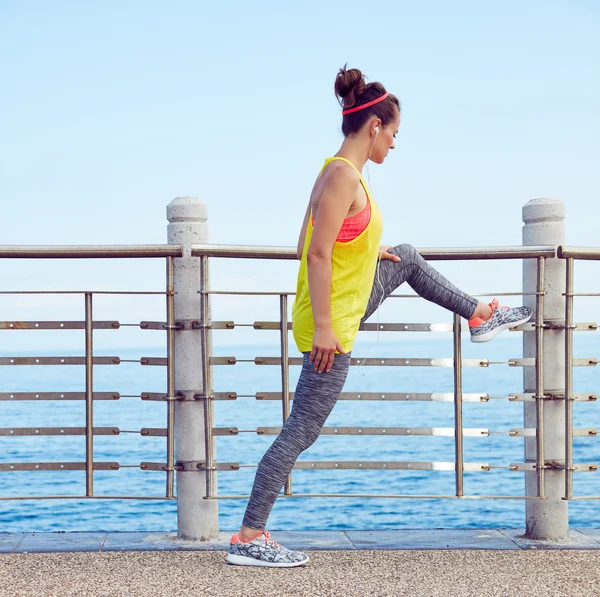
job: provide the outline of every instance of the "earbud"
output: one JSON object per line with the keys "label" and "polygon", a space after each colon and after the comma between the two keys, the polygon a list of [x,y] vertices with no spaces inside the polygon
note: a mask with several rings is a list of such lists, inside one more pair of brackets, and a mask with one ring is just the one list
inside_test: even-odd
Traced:
{"label": "earbud", "polygon": [[377,125],[374,130],[377,135],[379,132],[379,128]]}

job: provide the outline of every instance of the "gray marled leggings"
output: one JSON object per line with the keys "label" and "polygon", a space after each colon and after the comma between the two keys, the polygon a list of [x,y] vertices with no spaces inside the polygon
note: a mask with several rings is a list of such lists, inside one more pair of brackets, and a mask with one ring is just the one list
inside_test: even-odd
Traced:
{"label": "gray marled leggings", "polygon": [[[342,390],[347,376],[350,363],[350,354],[336,354],[330,372],[318,374],[310,362],[308,352],[303,354],[303,365],[294,396],[292,411],[280,434],[265,454],[258,467],[252,491],[243,521],[244,526],[258,530],[264,529],[271,509],[299,455],[314,443]],[[401,258],[400,262],[381,260],[363,321],[369,318],[385,298],[396,290],[405,280],[422,297],[466,318],[471,317],[477,305],[477,300],[463,293],[429,265],[411,245],[403,244],[389,250]]]}

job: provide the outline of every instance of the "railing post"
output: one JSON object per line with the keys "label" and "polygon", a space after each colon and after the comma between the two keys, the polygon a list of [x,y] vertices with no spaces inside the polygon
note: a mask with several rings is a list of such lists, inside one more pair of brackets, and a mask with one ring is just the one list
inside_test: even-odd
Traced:
{"label": "railing post", "polygon": [[[175,462],[205,462],[205,423],[213,427],[214,421],[205,421],[205,410],[202,401],[194,399],[194,395],[202,394],[203,383],[202,362],[202,339],[200,330],[192,329],[188,322],[199,320],[201,307],[200,280],[200,259],[191,257],[191,243],[208,243],[207,206],[196,197],[181,197],[173,200],[167,207],[168,231],[168,243],[183,245],[183,257],[175,259],[174,268],[175,314],[176,321],[185,323],[184,328],[175,332],[175,393],[184,396],[183,400],[177,401],[175,407]],[[178,538],[192,540],[207,540],[218,536],[218,501],[203,499],[207,492],[206,475],[202,470],[194,471],[177,471],[176,480],[178,504]]]}
{"label": "railing post", "polygon": [[[526,496],[538,496],[538,479],[543,478],[543,493],[545,500],[526,500],[526,534],[530,539],[556,540],[568,536],[568,502],[562,499],[564,495],[564,470],[545,469],[544,474],[539,477],[537,471],[525,472]],[[552,199],[533,199],[523,207],[523,245],[559,245],[565,243],[564,205],[561,201]],[[543,338],[541,380],[544,394],[564,394],[565,374],[564,330],[543,329]],[[538,399],[543,401],[543,449],[545,461],[565,465],[565,413],[563,401]],[[564,326],[565,321],[565,264],[563,259],[547,259],[542,278],[544,291],[544,321]],[[538,284],[538,264],[536,259],[524,259],[523,264],[523,292],[535,294]],[[524,424],[526,428],[536,427],[538,411],[537,402],[524,402]],[[536,333],[526,332],[523,336],[523,357],[536,358]],[[523,367],[524,391],[536,393],[536,367]],[[525,462],[536,462],[538,437],[525,438]],[[524,304],[536,310],[536,296],[533,294],[524,298]]]}

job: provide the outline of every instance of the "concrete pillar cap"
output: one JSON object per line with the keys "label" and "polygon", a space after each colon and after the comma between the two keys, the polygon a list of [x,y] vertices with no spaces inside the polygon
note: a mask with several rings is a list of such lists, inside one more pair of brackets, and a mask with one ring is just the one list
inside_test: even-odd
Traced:
{"label": "concrete pillar cap", "polygon": [[565,206],[563,202],[557,199],[545,198],[539,198],[528,201],[522,208],[522,219],[525,224],[530,223],[544,221],[562,221],[565,217]]}
{"label": "concrete pillar cap", "polygon": [[169,222],[199,221],[203,222],[207,220],[207,205],[197,197],[177,197],[170,202],[167,206],[167,218]]}

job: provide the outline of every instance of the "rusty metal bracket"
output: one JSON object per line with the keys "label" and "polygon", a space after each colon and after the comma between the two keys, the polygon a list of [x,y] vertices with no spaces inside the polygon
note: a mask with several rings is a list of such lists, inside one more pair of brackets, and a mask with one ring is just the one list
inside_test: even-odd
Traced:
{"label": "rusty metal bracket", "polygon": [[240,466],[239,463],[231,462],[233,463],[216,463],[211,467],[207,467],[205,461],[177,461],[175,465],[176,470],[183,472],[206,472],[207,470],[216,471],[239,470]]}
{"label": "rusty metal bracket", "polygon": [[164,393],[160,393],[142,392],[140,396],[141,400],[152,401],[158,401],[173,402],[182,401],[186,399],[186,398],[182,392],[177,392],[175,396],[168,396]]}

